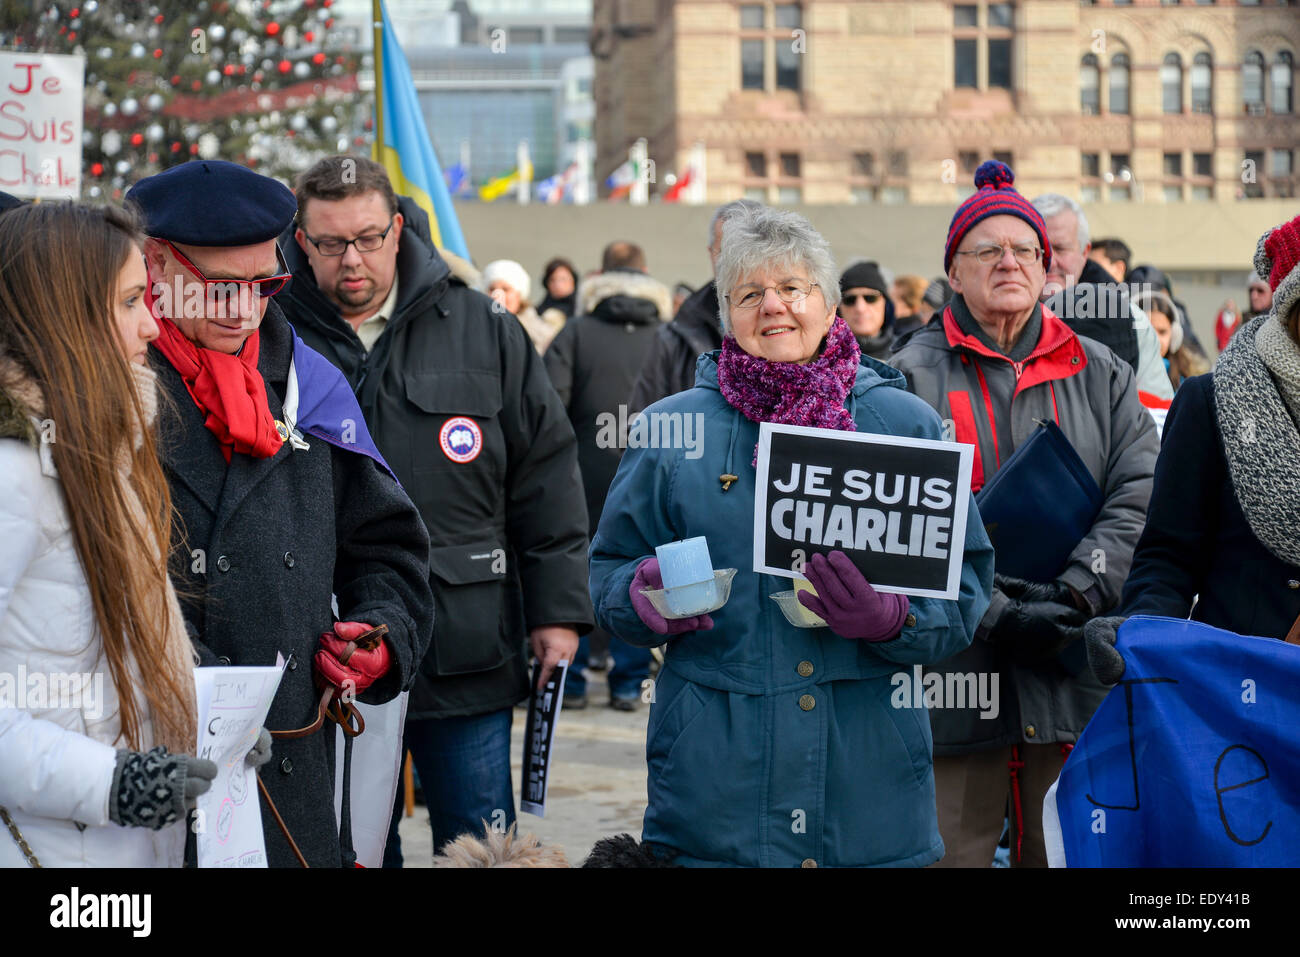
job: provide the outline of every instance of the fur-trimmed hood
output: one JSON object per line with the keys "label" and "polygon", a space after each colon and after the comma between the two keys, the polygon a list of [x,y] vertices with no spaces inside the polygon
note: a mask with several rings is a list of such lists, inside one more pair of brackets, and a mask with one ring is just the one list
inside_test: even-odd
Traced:
{"label": "fur-trimmed hood", "polygon": [[[597,308],[607,301],[616,297],[645,301],[654,305],[654,314],[646,317],[666,322],[672,320],[672,296],[668,287],[644,273],[632,271],[616,270],[591,276],[582,280],[578,289],[578,313],[585,315],[596,315]],[[649,310],[636,310],[644,313]]]}
{"label": "fur-trimmed hood", "polygon": [[18,438],[34,446],[38,445],[38,430],[34,419],[38,420],[44,416],[45,400],[41,390],[20,368],[15,360],[8,356],[0,355],[0,438]]}

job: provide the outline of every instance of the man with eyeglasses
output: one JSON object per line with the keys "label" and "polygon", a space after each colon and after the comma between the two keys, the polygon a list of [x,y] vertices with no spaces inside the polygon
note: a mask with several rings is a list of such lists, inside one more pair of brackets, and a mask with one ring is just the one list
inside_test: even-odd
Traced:
{"label": "man with eyeglasses", "polygon": [[1033,582],[997,573],[992,600],[969,649],[930,668],[943,675],[996,674],[999,699],[995,718],[970,709],[932,710],[938,819],[947,854],[940,866],[990,866],[1007,813],[1011,816],[1012,866],[1046,866],[1041,804],[1067,753],[1107,691],[1088,670],[1081,640],[1084,622],[1115,608],[1143,525],[1159,446],[1153,422],[1138,400],[1133,370],[1104,345],[1077,335],[1039,300],[1054,254],[1042,217],[1013,187],[1014,173],[993,160],[976,170],[976,192],[953,215],[943,260],[954,295],[945,308],[891,358],[912,389],[947,421],[956,441],[974,446],[972,488],[979,491],[1043,422],[1056,422],[1102,491],[1103,505],[1061,568],[1047,556]]}
{"label": "man with eyeglasses", "polygon": [[888,284],[876,262],[858,262],[848,267],[840,276],[841,300],[838,310],[855,336],[862,353],[880,361],[887,361],[894,339],[894,305],[887,293]]}
{"label": "man with eyeglasses", "polygon": [[1090,228],[1083,210],[1075,201],[1061,194],[1050,193],[1037,196],[1031,203],[1043,218],[1054,256],[1041,298],[1077,335],[1089,337],[1108,346],[1134,369],[1140,397],[1152,407],[1164,409],[1174,396],[1163,360],[1158,337],[1147,316],[1133,301],[1127,286],[1115,280],[1103,266],[1091,258]]}
{"label": "man with eyeglasses", "polygon": [[[340,867],[355,861],[346,825],[341,836],[334,809],[335,729],[329,721],[318,724],[324,688],[374,705],[392,699],[409,685],[429,640],[434,606],[427,579],[428,536],[418,513],[375,448],[356,401],[337,370],[297,339],[276,303],[290,277],[276,238],[293,216],[297,203],[288,187],[231,162],[192,161],[139,181],[126,198],[141,209],[146,225],[145,257],[151,279],[150,300],[161,334],[150,346],[150,361],[170,402],[160,424],[160,448],[178,521],[171,567],[187,626],[201,665],[272,666],[281,654],[287,662],[265,723],[275,741],[259,776],[289,836],[284,834],[270,805],[261,806],[267,861],[272,867]],[[381,624],[388,629],[377,645],[349,653],[348,643]]]}
{"label": "man with eyeglasses", "polygon": [[[491,299],[457,279],[428,237],[419,207],[407,197],[398,198],[382,166],[360,156],[322,158],[296,180],[299,209],[294,241],[286,251],[295,281],[282,299],[298,334],[342,370],[358,398],[374,437],[418,507],[430,531],[429,567],[435,600],[436,630],[411,692],[403,745],[413,756],[430,813],[436,851],[463,832],[509,826],[515,815],[509,748],[513,706],[530,694],[529,651],[538,659],[543,683],[561,659],[573,661],[580,633],[591,630],[593,619],[587,584],[587,519],[574,432],[539,357],[519,322]],[[396,808],[384,863],[401,866]]]}

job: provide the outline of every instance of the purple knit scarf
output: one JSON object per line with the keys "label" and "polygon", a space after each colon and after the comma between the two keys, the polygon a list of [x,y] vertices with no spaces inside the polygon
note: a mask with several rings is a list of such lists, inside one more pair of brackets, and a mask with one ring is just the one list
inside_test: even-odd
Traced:
{"label": "purple knit scarf", "polygon": [[771,361],[746,353],[731,335],[724,338],[718,365],[718,384],[723,397],[750,421],[856,431],[856,424],[843,403],[854,383],[861,355],[859,346],[843,318],[836,316],[827,335],[825,347],[819,357],[805,365]]}

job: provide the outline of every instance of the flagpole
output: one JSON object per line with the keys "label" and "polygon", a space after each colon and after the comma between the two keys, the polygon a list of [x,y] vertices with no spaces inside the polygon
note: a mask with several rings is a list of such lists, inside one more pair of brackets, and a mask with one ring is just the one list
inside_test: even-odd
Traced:
{"label": "flagpole", "polygon": [[374,45],[373,55],[375,90],[375,125],[376,135],[375,160],[382,162],[384,140],[382,90],[383,0],[372,0],[372,18]]}

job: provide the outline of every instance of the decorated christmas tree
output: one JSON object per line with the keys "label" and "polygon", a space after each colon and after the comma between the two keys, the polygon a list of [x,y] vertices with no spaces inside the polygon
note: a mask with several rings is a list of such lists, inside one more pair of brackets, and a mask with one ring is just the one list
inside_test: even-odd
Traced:
{"label": "decorated christmas tree", "polygon": [[85,55],[84,178],[86,196],[118,198],[138,179],[194,157],[227,159],[286,180],[321,155],[364,146],[362,119],[369,114],[361,105],[356,79],[361,52],[342,42],[330,8],[335,0],[84,0],[79,3],[35,3],[31,0],[0,0],[0,49]]}

